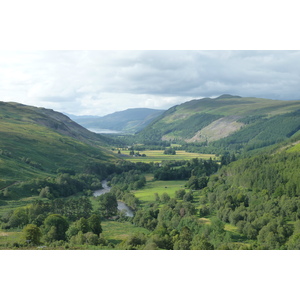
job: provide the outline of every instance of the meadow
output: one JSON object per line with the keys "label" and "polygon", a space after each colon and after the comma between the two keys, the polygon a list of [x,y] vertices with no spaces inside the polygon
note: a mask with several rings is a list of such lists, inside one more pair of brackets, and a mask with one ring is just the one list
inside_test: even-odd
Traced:
{"label": "meadow", "polygon": [[102,235],[109,243],[116,244],[120,243],[131,235],[137,233],[142,233],[146,234],[150,233],[150,231],[144,228],[135,226],[129,222],[120,222],[114,221],[106,220],[101,222],[101,224],[103,231]]}
{"label": "meadow", "polygon": [[[164,161],[169,160],[190,160],[194,158],[202,159],[207,160],[211,158],[214,159],[217,157],[213,154],[190,153],[183,150],[176,150],[176,155],[168,155],[164,154],[164,150],[151,150],[139,151],[140,156],[141,155],[145,154],[146,156],[145,157],[139,156],[129,156],[130,150],[120,150],[122,154],[119,154],[120,157],[126,160],[128,160],[132,162],[143,162],[148,163],[152,162],[155,163]],[[117,153],[117,149],[113,152]]]}
{"label": "meadow", "polygon": [[0,249],[11,249],[11,246],[8,245],[15,245],[22,242],[22,232],[18,232],[0,231]]}
{"label": "meadow", "polygon": [[155,195],[153,194],[157,193],[160,197],[163,193],[167,193],[171,198],[175,198],[175,193],[176,191],[181,189],[185,189],[185,185],[186,181],[184,180],[179,180],[175,181],[149,181],[147,182],[145,187],[139,190],[133,191],[133,192],[138,199],[142,202],[151,202],[155,201]]}

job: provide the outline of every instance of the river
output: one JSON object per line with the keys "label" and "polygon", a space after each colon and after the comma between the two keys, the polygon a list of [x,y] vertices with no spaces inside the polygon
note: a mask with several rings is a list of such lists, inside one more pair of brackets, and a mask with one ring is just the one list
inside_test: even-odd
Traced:
{"label": "river", "polygon": [[[123,202],[121,201],[117,201],[118,205],[118,207],[117,207],[119,211],[125,210],[126,216],[133,217],[134,215],[134,213],[132,209]],[[96,197],[97,197],[103,194],[108,193],[111,189],[112,188],[107,185],[107,180],[103,180],[105,181],[102,181],[102,185],[103,189],[98,190],[94,191],[93,196]]]}

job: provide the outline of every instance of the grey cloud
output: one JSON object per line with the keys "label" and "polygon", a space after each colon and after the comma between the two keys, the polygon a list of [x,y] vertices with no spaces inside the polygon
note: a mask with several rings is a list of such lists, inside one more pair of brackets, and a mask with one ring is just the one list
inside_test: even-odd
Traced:
{"label": "grey cloud", "polygon": [[0,98],[12,100],[15,95],[25,103],[33,105],[47,105],[51,108],[83,113],[108,113],[129,107],[139,107],[145,103],[156,108],[170,106],[186,100],[196,98],[217,96],[224,93],[229,93],[244,96],[249,96],[289,100],[300,99],[299,87],[300,75],[300,51],[178,51],[56,51],[0,52]]}

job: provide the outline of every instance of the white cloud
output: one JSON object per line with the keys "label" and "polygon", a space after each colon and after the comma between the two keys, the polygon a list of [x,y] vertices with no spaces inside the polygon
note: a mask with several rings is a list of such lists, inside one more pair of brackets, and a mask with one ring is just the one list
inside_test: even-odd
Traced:
{"label": "white cloud", "polygon": [[127,108],[138,107],[166,108],[194,98],[209,97],[226,93],[244,96],[251,96],[278,99],[300,99],[300,94],[298,89],[300,76],[300,51],[217,51],[36,51],[12,52],[8,51],[0,52],[0,100],[21,102],[27,104],[51,108],[66,112],[77,114],[97,114],[102,115]]}

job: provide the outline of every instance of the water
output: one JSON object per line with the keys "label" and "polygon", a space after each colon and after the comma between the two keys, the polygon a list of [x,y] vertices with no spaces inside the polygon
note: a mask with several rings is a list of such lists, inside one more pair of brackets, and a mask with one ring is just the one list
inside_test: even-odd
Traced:
{"label": "water", "polygon": [[126,216],[133,217],[134,215],[134,213],[132,209],[123,202],[121,201],[117,201],[118,205],[118,207],[117,207],[119,211],[125,210],[125,212]]}
{"label": "water", "polygon": [[[117,201],[118,205],[118,207],[117,207],[119,211],[125,210],[125,212],[126,216],[133,217],[134,215],[134,213],[132,209],[123,202],[121,201]],[[105,181],[102,181],[102,185],[103,189],[94,191],[93,196],[96,197],[97,197],[103,194],[108,193],[111,189],[112,188],[107,185],[107,180],[103,180]]]}
{"label": "water", "polygon": [[97,197],[103,194],[108,193],[111,189],[112,188],[107,185],[107,180],[105,180],[101,182],[102,184],[103,189],[98,190],[94,191],[93,196],[96,197]]}
{"label": "water", "polygon": [[93,132],[96,133],[111,134],[119,134],[123,132],[114,130],[107,129],[91,128],[87,128],[88,130]]}

